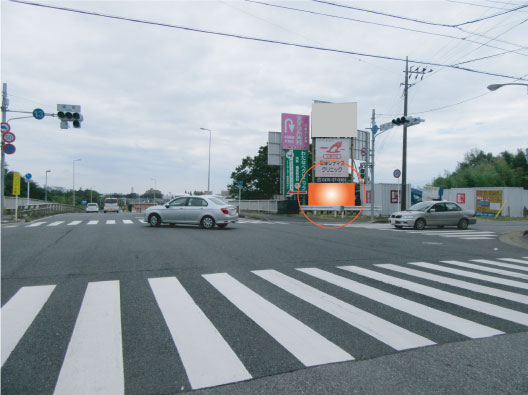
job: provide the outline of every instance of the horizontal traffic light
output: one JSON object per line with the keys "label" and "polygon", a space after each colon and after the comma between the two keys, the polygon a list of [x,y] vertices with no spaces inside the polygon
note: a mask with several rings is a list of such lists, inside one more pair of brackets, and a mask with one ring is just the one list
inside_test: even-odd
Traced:
{"label": "horizontal traffic light", "polygon": [[407,116],[403,116],[399,118],[397,118],[392,120],[392,124],[397,125],[411,126],[424,122],[424,119],[417,117]]}
{"label": "horizontal traffic light", "polygon": [[72,122],[73,128],[80,128],[83,120],[83,116],[80,112],[82,108],[78,105],[58,104],[57,107],[58,113],[57,111],[57,116],[61,122],[61,129],[68,129],[69,127],[68,122]]}

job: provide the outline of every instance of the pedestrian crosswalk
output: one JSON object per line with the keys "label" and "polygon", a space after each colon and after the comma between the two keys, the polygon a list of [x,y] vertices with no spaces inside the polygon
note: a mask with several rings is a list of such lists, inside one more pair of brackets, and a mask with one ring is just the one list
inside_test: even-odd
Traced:
{"label": "pedestrian crosswalk", "polygon": [[258,224],[277,225],[285,225],[289,224],[287,222],[279,221],[266,221],[254,219],[240,219],[239,218],[238,223],[243,224]]}
{"label": "pedestrian crosswalk", "polygon": [[[471,229],[461,230],[454,228],[445,228],[439,229],[429,228],[419,231],[411,229],[397,229],[393,226],[389,224],[371,223],[354,223],[344,226],[347,228],[361,228],[395,232],[406,235],[411,234],[421,236],[436,236],[448,239],[452,238],[466,240],[492,240],[498,238],[498,233],[491,231],[480,231]],[[344,224],[329,223],[322,225],[329,226],[339,226]]]}
{"label": "pedestrian crosswalk", "polygon": [[[127,381],[151,380],[148,371],[139,378],[130,376],[130,365],[138,362],[130,355],[130,349],[145,341],[154,352],[170,352],[166,342],[172,342],[174,349],[173,358],[181,362],[184,377],[173,377],[174,386],[169,392],[180,391],[182,383],[196,389],[228,384],[276,373],[271,367],[279,352],[259,355],[256,360],[252,347],[242,348],[241,344],[274,343],[302,367],[371,358],[377,354],[369,349],[382,349],[386,353],[430,346],[456,340],[483,338],[523,330],[528,327],[528,257],[516,257],[485,259],[475,257],[462,260],[447,260],[438,262],[376,263],[365,265],[348,264],[334,267],[301,267],[287,270],[267,269],[233,273],[222,272],[201,274],[191,281],[188,275],[144,278],[139,293],[125,292],[126,280],[88,281],[71,315],[71,327],[66,326],[61,337],[53,337],[43,324],[53,321],[54,307],[60,298],[52,296],[69,288],[67,283],[22,286],[2,305],[2,388],[6,393],[39,392],[39,388],[30,388],[30,383],[18,383],[8,377],[13,368],[26,369],[21,359],[28,357],[21,344],[30,331],[38,342],[64,341],[64,352],[58,362],[56,375],[48,377],[55,394],[92,393],[122,394],[127,391]],[[142,313],[150,318],[157,313],[166,327],[167,338],[151,338],[134,326]],[[149,312],[139,309],[133,320],[127,317],[128,306],[141,306],[139,296],[153,299]],[[168,392],[153,383],[149,383],[150,393]],[[45,360],[47,355],[31,355],[32,360]],[[322,313],[330,329],[321,324]],[[336,335],[337,322],[344,334]],[[284,372],[296,368],[285,366]],[[33,373],[28,366],[28,377]]]}

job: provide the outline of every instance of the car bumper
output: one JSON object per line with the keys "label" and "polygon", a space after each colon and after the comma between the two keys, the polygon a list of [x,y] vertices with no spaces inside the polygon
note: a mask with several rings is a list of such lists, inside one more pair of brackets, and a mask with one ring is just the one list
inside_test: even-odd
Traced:
{"label": "car bumper", "polygon": [[393,226],[412,227],[414,227],[415,219],[393,218],[389,218],[389,224],[393,225]]}
{"label": "car bumper", "polygon": [[471,217],[472,218],[468,218],[469,222],[469,224],[476,224],[477,222],[477,218]]}
{"label": "car bumper", "polygon": [[236,223],[238,220],[238,215],[234,216],[228,215],[225,216],[216,218],[216,223],[219,224]]}

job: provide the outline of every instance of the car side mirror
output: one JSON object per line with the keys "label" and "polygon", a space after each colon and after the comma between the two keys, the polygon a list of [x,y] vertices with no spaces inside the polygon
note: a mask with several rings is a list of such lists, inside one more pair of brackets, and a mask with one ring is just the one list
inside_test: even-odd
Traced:
{"label": "car side mirror", "polygon": [[429,212],[435,212],[436,211],[435,208],[432,208],[427,211]]}
{"label": "car side mirror", "polygon": [[168,208],[169,208],[169,204],[165,204],[165,207]]}

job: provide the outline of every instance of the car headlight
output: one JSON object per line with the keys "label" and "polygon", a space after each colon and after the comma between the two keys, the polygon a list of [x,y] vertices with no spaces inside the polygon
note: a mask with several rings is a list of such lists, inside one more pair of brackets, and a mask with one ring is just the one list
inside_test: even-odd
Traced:
{"label": "car headlight", "polygon": [[403,219],[412,219],[415,217],[412,215],[405,215],[404,214]]}

